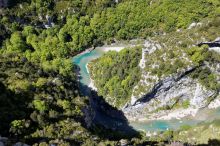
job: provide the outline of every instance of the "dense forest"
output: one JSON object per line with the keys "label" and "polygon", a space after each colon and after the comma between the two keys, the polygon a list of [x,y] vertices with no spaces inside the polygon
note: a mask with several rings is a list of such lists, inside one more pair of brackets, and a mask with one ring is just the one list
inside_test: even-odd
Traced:
{"label": "dense forest", "polygon": [[[1,113],[0,118],[1,122],[0,126],[1,136],[10,138],[5,144],[8,145],[12,145],[18,141],[32,145],[49,145],[53,144],[66,146],[73,145],[83,145],[87,146],[96,145],[115,145],[119,144],[119,140],[122,138],[129,138],[131,143],[135,144],[142,143],[139,133],[137,133],[137,138],[130,139],[130,134],[122,134],[117,131],[113,131],[95,123],[91,119],[92,113],[88,98],[82,96],[79,92],[78,84],[73,73],[66,76],[61,75],[56,71],[45,71],[40,67],[30,62],[23,58],[20,60],[16,60],[9,58],[1,57],[0,64],[0,109]],[[3,139],[0,136],[0,141]]]}
{"label": "dense forest", "polygon": [[[66,136],[70,136],[69,134],[77,129],[84,134],[81,134],[70,137],[75,143],[79,143],[83,138],[86,132],[80,123],[83,119],[82,107],[86,106],[85,102],[86,98],[82,98],[79,96],[77,84],[72,76],[65,77],[54,71],[48,72],[44,72],[42,69],[26,60],[14,60],[1,57],[0,65],[1,65],[0,69],[1,81],[0,87],[1,91],[0,95],[1,104],[0,108],[1,112],[1,123],[0,127],[1,135],[6,136],[10,135],[17,139],[25,137],[26,141],[32,142],[43,137],[57,138]],[[62,136],[61,131],[65,131]],[[61,130],[54,130],[59,129]]]}
{"label": "dense forest", "polygon": [[125,49],[118,53],[114,51],[108,53],[104,55],[96,60],[92,61],[91,65],[89,65],[90,70],[91,72],[91,76],[95,81],[95,86],[97,87],[98,91],[99,94],[105,97],[110,97],[105,99],[110,103],[111,103],[117,107],[121,106],[126,104],[128,97],[130,97],[131,96],[133,87],[135,86],[140,79],[140,68],[138,67],[139,61],[141,58],[141,50],[140,46],[135,48],[131,48]]}
{"label": "dense forest", "polygon": [[[205,18],[211,18],[219,16],[220,12],[220,0],[164,0],[160,1],[154,0],[87,0],[23,0],[8,0],[8,7],[0,8],[0,113],[0,135],[5,136],[13,141],[9,145],[15,142],[20,141],[32,145],[46,145],[54,143],[62,145],[119,145],[118,138],[109,140],[108,137],[98,137],[96,129],[88,128],[85,121],[85,109],[89,109],[89,99],[82,96],[79,89],[73,64],[71,58],[72,57],[88,48],[112,43],[117,41],[141,38],[145,39],[151,36],[159,36],[163,34],[186,28],[193,22],[198,22]],[[103,80],[98,81],[97,86],[100,87],[105,84],[104,89],[100,88],[100,93],[104,96],[109,93],[116,98],[117,105],[126,103],[125,97],[132,95],[130,88],[133,88],[139,77],[139,69],[136,67],[141,56],[140,48],[136,48],[131,50],[123,50],[118,54],[114,52],[107,54],[101,58],[102,62],[95,61],[98,68],[102,67],[105,71],[103,75]],[[144,143],[143,139],[134,138],[130,139],[131,145]],[[114,68],[119,67],[118,64],[123,64],[119,71]],[[211,88],[214,88],[213,84],[209,84]],[[193,57],[193,52],[189,52]],[[91,66],[92,70],[96,66]],[[98,75],[98,70],[94,70]],[[104,132],[109,134],[109,130]]]}

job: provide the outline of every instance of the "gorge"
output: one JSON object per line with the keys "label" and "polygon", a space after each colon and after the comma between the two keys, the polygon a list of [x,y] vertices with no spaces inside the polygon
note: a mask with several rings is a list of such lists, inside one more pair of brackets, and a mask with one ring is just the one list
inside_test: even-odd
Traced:
{"label": "gorge", "polygon": [[[143,119],[137,116],[140,116],[142,111],[143,113],[143,109],[141,106],[146,106],[144,101],[142,105],[141,100],[139,103],[127,109],[122,109],[122,110],[128,118],[130,122],[130,125],[137,129],[141,130],[150,131],[161,131],[169,129],[176,130],[179,128],[183,125],[195,125],[205,120],[209,119],[209,121],[211,120],[218,119],[220,114],[220,108],[219,108],[212,110],[206,109],[202,109],[198,111],[198,109],[192,109],[188,111],[185,109],[178,111],[175,114],[175,110],[168,115],[167,113],[163,113],[159,114],[153,118],[147,118],[147,116]],[[79,74],[80,72],[80,82],[86,86],[90,86],[92,81],[88,70],[87,65],[92,62],[92,60],[96,59],[107,53],[108,50],[113,50],[114,52],[114,49],[119,52],[122,48],[121,46],[108,46],[100,47],[95,49],[91,51],[87,51],[84,53],[80,54],[73,58],[73,62],[80,68]],[[209,112],[213,113],[211,115],[205,114],[201,114],[204,113],[211,113]],[[89,89],[93,91],[94,88]],[[140,108],[140,111],[138,111],[138,108]],[[133,118],[129,118],[130,115]],[[128,114],[125,113],[130,113]]]}
{"label": "gorge", "polygon": [[177,146],[189,145],[202,146],[220,146],[220,27],[220,0],[214,0],[0,0],[0,146],[84,146]]}

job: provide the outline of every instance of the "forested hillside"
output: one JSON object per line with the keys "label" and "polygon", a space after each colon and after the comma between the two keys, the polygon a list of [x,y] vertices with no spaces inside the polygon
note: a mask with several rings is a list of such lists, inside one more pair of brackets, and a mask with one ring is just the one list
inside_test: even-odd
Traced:
{"label": "forested hillside", "polygon": [[[79,89],[77,79],[77,74],[71,59],[76,55],[87,49],[124,40],[139,39],[146,39],[150,37],[161,37],[157,40],[168,42],[163,36],[166,34],[171,35],[178,30],[185,30],[193,22],[209,21],[215,19],[217,24],[220,11],[220,0],[214,0],[114,0],[20,0],[8,0],[8,7],[0,8],[0,118],[0,135],[11,139],[8,145],[20,141],[31,145],[35,144],[48,145],[54,143],[58,145],[120,145],[119,139],[128,137],[115,134],[114,131],[108,131],[102,126],[89,128],[85,120],[86,115],[85,109],[90,110],[90,103],[88,97],[83,97]],[[124,105],[132,94],[132,90],[141,78],[141,70],[137,67],[141,58],[141,51],[140,46],[132,49],[124,50],[119,53],[112,52],[103,56],[100,60],[95,60],[96,66],[91,66],[92,76],[97,82],[98,92],[103,96],[111,95],[115,97],[114,101],[119,106]],[[146,139],[130,138],[125,142],[130,142],[131,145],[146,143]],[[210,30],[206,37],[212,39],[211,35],[216,36],[215,24],[213,21],[213,30]],[[197,61],[199,56],[193,56],[200,53],[196,48],[194,52],[190,52],[192,59]],[[188,42],[186,41],[181,47],[186,47]],[[100,70],[104,70],[102,76],[99,76]],[[209,86],[215,88],[214,84],[212,81]],[[218,56],[210,59],[218,61]],[[162,74],[165,72],[159,72],[153,71],[157,74]],[[205,32],[205,26],[202,31]],[[201,82],[207,82],[205,79]],[[109,134],[111,138],[109,141]]]}
{"label": "forested hillside", "polygon": [[[1,57],[0,64],[0,87],[1,91],[0,96],[1,104],[0,108],[1,112],[0,120],[1,119],[0,131],[2,136],[12,136],[12,138],[21,139],[25,138],[30,143],[37,142],[36,139],[42,139],[42,137],[47,137],[53,139],[66,136],[73,140],[73,143],[77,143],[88,138],[89,137],[83,136],[87,132],[80,123],[83,121],[83,112],[81,111],[86,105],[84,101],[87,98],[82,98],[79,96],[77,84],[74,80],[74,77],[70,76],[67,77],[60,75],[57,71],[45,72],[37,66],[25,60],[14,60]],[[78,129],[81,133],[73,136],[69,135],[72,132]],[[65,132],[61,137],[61,131],[64,130]],[[47,131],[46,133],[42,131]]]}
{"label": "forested hillside", "polygon": [[175,30],[179,28],[186,28],[190,23],[199,21],[205,17],[213,17],[219,14],[219,0],[199,1],[182,1],[174,2],[170,0],[158,1],[143,0],[133,1],[126,0],[118,3],[109,0],[99,1],[28,1],[15,5],[8,9],[2,9],[1,18],[1,32],[0,36],[2,40],[1,54],[11,54],[15,53],[19,56],[26,57],[30,62],[39,63],[44,70],[59,70],[60,73],[65,74],[70,70],[71,63],[67,58],[76,54],[86,48],[99,45],[105,42],[110,42],[123,39],[145,38],[151,35],[161,34]]}
{"label": "forested hillside", "polygon": [[98,59],[98,60],[93,61],[89,67],[89,68],[91,72],[91,77],[96,81],[95,84],[98,90],[98,93],[104,97],[106,97],[106,101],[116,106],[125,105],[127,101],[127,98],[131,96],[132,92],[130,89],[133,89],[134,87],[140,79],[141,74],[138,65],[141,58],[141,51],[140,47],[135,47],[137,48],[128,48],[123,50],[119,53],[115,52],[111,52],[106,54]]}
{"label": "forested hillside", "polygon": [[[45,71],[40,67],[30,62],[23,58],[15,60],[10,58],[0,57],[0,109],[1,113],[0,118],[1,122],[0,127],[0,144],[12,145],[18,142],[25,143],[31,145],[61,145],[70,146],[74,145],[95,146],[99,144],[104,145],[116,145],[120,143],[119,140],[122,138],[130,138],[129,134],[120,134],[120,131],[113,131],[95,123],[92,120],[92,107],[90,106],[88,97],[83,97],[79,91],[78,84],[73,73],[69,73],[68,76],[64,76],[56,71]],[[141,143],[140,138],[129,141],[134,144]],[[7,137],[7,141],[4,141],[5,137]]]}
{"label": "forested hillside", "polygon": [[[218,70],[219,54],[212,50],[209,50],[209,46],[205,45],[201,46],[195,46],[201,42],[212,41],[219,37],[219,26],[220,20],[218,16],[211,18],[207,18],[199,23],[203,25],[188,29],[182,29],[168,33],[164,35],[157,35],[150,38],[156,42],[148,41],[144,42],[140,40],[139,46],[143,48],[138,50],[136,48],[126,49],[120,52],[110,52],[95,60],[90,64],[91,76],[94,81],[95,86],[98,88],[98,93],[104,96],[109,103],[119,108],[123,107],[132,100],[132,97],[141,98],[144,94],[150,92],[154,85],[158,82],[169,76],[174,76],[182,73],[186,68],[195,68],[196,70],[190,74],[191,78],[198,80],[200,84],[206,87],[207,89],[215,91],[218,93],[220,89],[220,85],[218,82],[219,77],[215,70]],[[148,53],[144,55],[145,60],[141,60],[143,57],[144,47]],[[149,44],[152,45],[151,48],[145,46]],[[118,57],[124,55],[127,51],[126,57]],[[144,66],[141,72],[141,64]],[[132,52],[137,52],[134,56]],[[154,48],[152,51],[149,49]]]}

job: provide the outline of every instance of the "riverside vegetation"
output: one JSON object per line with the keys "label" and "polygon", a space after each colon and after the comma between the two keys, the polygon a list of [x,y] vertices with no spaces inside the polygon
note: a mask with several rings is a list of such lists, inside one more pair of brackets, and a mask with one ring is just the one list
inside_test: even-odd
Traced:
{"label": "riverside vegetation", "polygon": [[[167,76],[174,75],[189,67],[195,68],[195,70],[190,73],[191,78],[196,79],[203,85],[208,89],[213,90],[219,93],[220,85],[218,81],[219,75],[209,67],[211,66],[215,69],[217,69],[217,65],[220,61],[220,54],[216,53],[215,51],[209,50],[207,44],[200,47],[195,45],[199,42],[202,42],[203,37],[210,36],[206,39],[210,41],[218,37],[219,33],[218,33],[220,20],[218,16],[217,18],[209,19],[209,24],[205,24],[201,27],[188,30],[183,30],[180,32],[174,32],[163,35],[152,37],[150,38],[162,43],[163,44],[162,49],[158,49],[150,54],[146,54],[144,66],[143,73],[141,73],[139,65],[141,58],[141,49],[136,49],[143,46],[143,40],[139,42],[139,47],[126,49],[118,53],[116,52],[110,52],[99,58],[95,60],[90,64],[91,76],[95,84],[98,89],[98,93],[102,95],[113,105],[119,108],[124,106],[130,99],[131,95],[138,95],[142,93],[146,93],[157,80],[161,80]],[[141,74],[150,74],[151,76],[147,80],[149,84],[138,84],[138,81],[142,78]],[[186,38],[182,39],[183,36],[189,36]],[[127,51],[126,57],[123,57]],[[133,89],[137,85],[138,88]],[[128,92],[126,94],[122,92]],[[215,30],[217,32],[212,32]],[[209,66],[205,65],[209,64]]]}
{"label": "riverside vegetation", "polygon": [[138,67],[139,61],[141,58],[141,49],[139,48],[129,48],[123,50],[119,53],[113,51],[104,55],[98,59],[92,62],[92,64],[96,64],[90,67],[91,74],[91,78],[95,80],[95,84],[97,88],[99,93],[104,97],[106,97],[107,102],[113,103],[113,104],[117,106],[126,104],[127,97],[131,96],[132,92],[132,88],[136,85],[140,77],[140,70]]}
{"label": "riverside vegetation", "polygon": [[[86,49],[91,47],[122,40],[126,40],[140,38],[144,39],[151,37],[162,43],[167,41],[167,46],[171,46],[172,41],[178,42],[175,39],[169,39],[174,33],[178,37],[178,41],[182,40],[181,47],[171,47],[167,49],[168,53],[171,58],[176,58],[180,49],[187,52],[186,53],[197,67],[194,73],[191,74],[192,78],[198,78],[203,85],[212,90],[219,91],[219,85],[216,81],[216,76],[210,70],[203,67],[203,63],[214,62],[219,63],[219,57],[216,53],[208,52],[206,45],[200,48],[191,46],[192,50],[188,51],[183,49],[195,43],[198,39],[185,39],[185,35],[192,32],[185,30],[192,22],[205,22],[212,21],[198,30],[193,28],[193,30],[210,41],[217,37],[219,28],[220,1],[216,0],[188,0],[180,1],[165,0],[161,1],[151,0],[121,0],[117,1],[107,0],[77,0],[73,1],[69,0],[34,0],[16,1],[8,0],[9,3],[8,8],[1,8],[0,13],[0,88],[0,135],[8,137],[11,140],[6,143],[9,145],[19,141],[32,145],[47,145],[51,144],[64,145],[118,145],[124,142],[118,142],[122,138],[128,139],[125,141],[133,145],[145,145],[155,141],[162,143],[168,139],[148,139],[142,134],[138,137],[131,138],[126,136],[122,136],[116,132],[103,128],[103,126],[93,127],[87,127],[85,120],[85,109],[91,109],[88,97],[83,97],[79,90],[74,66],[70,58],[76,55]],[[94,61],[96,64],[90,64],[92,75],[98,88],[98,93],[104,96],[108,102],[114,102],[116,107],[120,107],[125,104],[133,93],[132,89],[136,86],[141,78],[142,71],[138,66],[141,56],[141,47],[135,47],[135,48],[124,50],[119,53],[113,52],[108,53],[99,59]],[[174,59],[176,66],[172,66],[168,63],[158,60],[159,64],[164,63],[157,70],[149,70],[160,77],[171,74],[188,63],[179,61]],[[183,33],[177,33],[176,29],[181,29]],[[184,142],[192,142],[186,139],[181,140]],[[98,134],[101,128],[103,135]],[[143,92],[140,87],[138,92]],[[177,140],[171,138],[169,141]],[[168,35],[163,36],[164,32]],[[158,53],[162,54],[164,50]],[[114,96],[114,100],[110,98]]]}

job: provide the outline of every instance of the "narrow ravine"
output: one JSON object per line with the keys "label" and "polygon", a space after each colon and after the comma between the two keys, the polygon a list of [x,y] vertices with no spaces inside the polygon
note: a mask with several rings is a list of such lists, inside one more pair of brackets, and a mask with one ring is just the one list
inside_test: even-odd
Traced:
{"label": "narrow ravine", "polygon": [[[216,119],[220,117],[220,108],[213,110],[202,110],[197,113],[195,117],[186,117],[182,119],[162,120],[143,121],[139,122],[137,121],[133,121],[129,123],[133,128],[137,130],[152,131],[162,131],[170,129],[175,130],[179,129],[181,126],[186,125],[190,125],[192,126],[204,121],[207,121],[207,119],[212,120]],[[88,71],[86,66],[89,63],[93,60],[100,57],[109,50],[115,50],[116,47],[113,48],[109,47],[106,50],[105,47],[101,47],[95,49],[91,51],[85,51],[85,52],[78,55],[73,58],[73,63],[79,67],[79,77],[80,75],[79,81],[82,85],[82,87],[87,86],[88,87],[91,81],[89,72]],[[122,47],[119,47],[118,51],[122,49]],[[81,89],[84,90],[86,89]]]}

